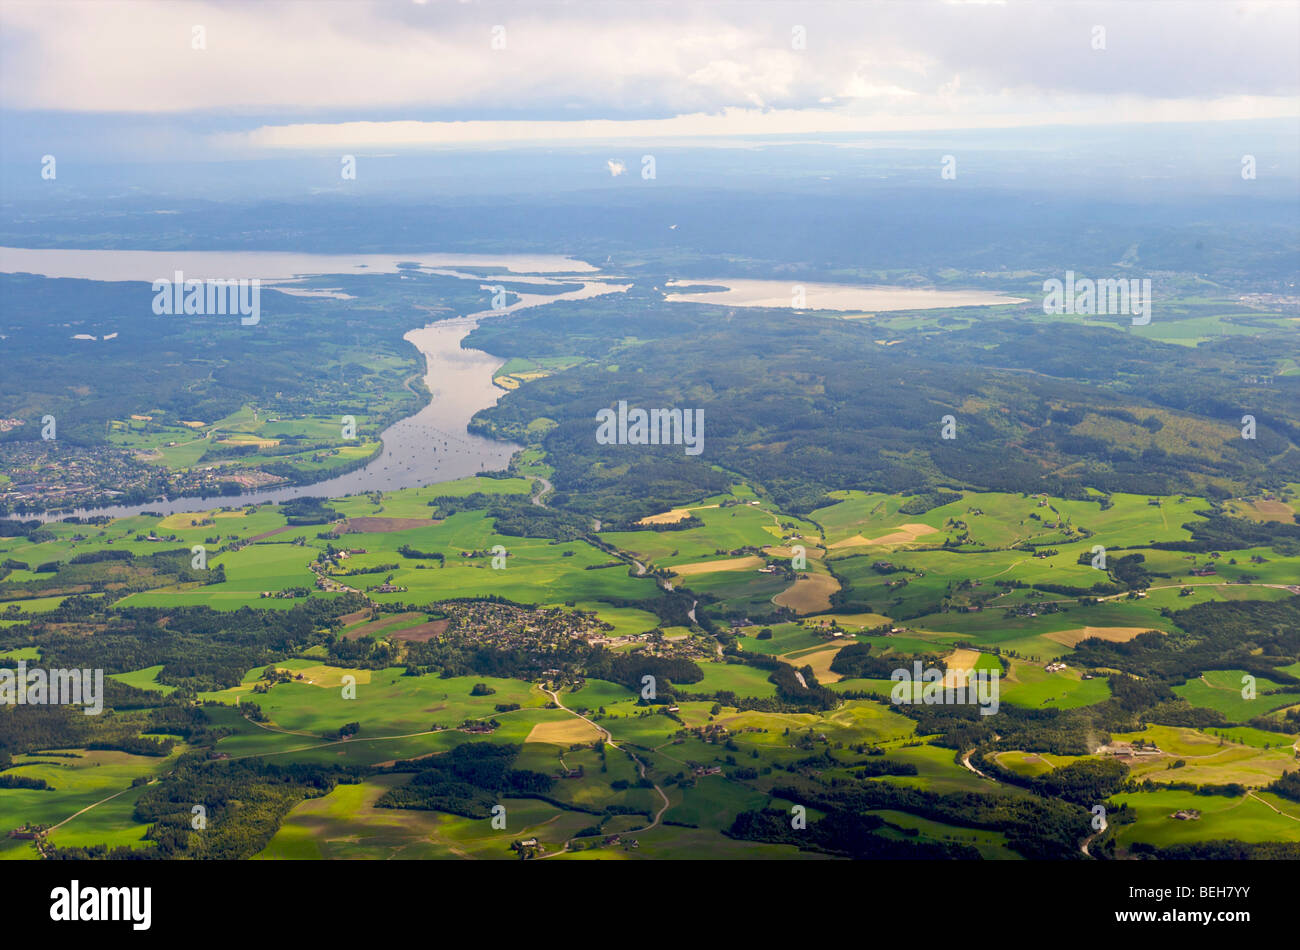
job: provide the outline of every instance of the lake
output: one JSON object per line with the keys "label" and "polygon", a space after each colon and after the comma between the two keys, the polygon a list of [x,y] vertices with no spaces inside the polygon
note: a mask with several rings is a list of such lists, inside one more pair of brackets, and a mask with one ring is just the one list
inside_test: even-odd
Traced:
{"label": "lake", "polygon": [[474,414],[495,404],[504,393],[491,379],[505,361],[478,350],[461,348],[461,342],[481,321],[520,309],[626,291],[631,285],[569,275],[561,280],[536,274],[592,275],[597,269],[579,260],[555,255],[466,255],[430,253],[382,255],[320,255],[291,253],[35,250],[0,248],[0,271],[37,273],[45,276],[120,281],[150,281],[178,269],[193,278],[244,276],[268,280],[291,280],[296,277],[367,273],[398,273],[398,262],[412,262],[435,273],[488,283],[495,278],[454,271],[454,267],[490,267],[514,273],[532,270],[533,276],[511,279],[523,284],[581,284],[580,288],[558,294],[521,293],[515,302],[501,309],[472,313],[411,330],[403,337],[426,357],[425,381],[432,400],[414,415],[398,421],[382,432],[382,453],[360,469],[308,485],[265,489],[234,496],[198,496],[23,517],[51,520],[72,515],[131,516],[147,510],[166,514],[202,511],[218,506],[283,501],[302,496],[332,497],[421,486],[503,469],[520,446],[471,434],[466,428]]}
{"label": "lake", "polygon": [[[978,290],[940,290],[904,287],[824,283],[787,280],[702,278],[670,281],[666,284],[667,300],[742,307],[791,308],[795,287],[804,287],[804,310],[858,311],[867,313],[1023,303],[1024,299]],[[726,290],[683,293],[672,288],[701,285],[721,286]]]}

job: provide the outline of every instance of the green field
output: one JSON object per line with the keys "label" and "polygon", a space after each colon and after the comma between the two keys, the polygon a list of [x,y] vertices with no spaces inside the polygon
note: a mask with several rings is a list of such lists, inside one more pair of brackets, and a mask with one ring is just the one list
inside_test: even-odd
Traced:
{"label": "green field", "polygon": [[[679,858],[819,857],[796,847],[724,836],[741,814],[783,805],[773,791],[791,782],[872,782],[901,791],[1019,802],[1035,797],[1027,789],[978,776],[899,707],[859,698],[811,711],[789,711],[769,670],[738,662],[756,654],[814,668],[835,693],[890,694],[890,680],[827,675],[832,653],[856,642],[887,660],[976,648],[975,667],[1000,672],[1001,707],[1018,715],[1084,712],[1113,698],[1106,671],[1090,671],[1073,659],[1087,630],[1123,641],[1146,629],[1178,637],[1175,611],[1210,602],[1282,602],[1300,559],[1263,546],[1220,552],[1214,578],[1190,576],[1208,558],[1149,547],[1155,541],[1186,541],[1205,499],[1116,495],[1079,500],[980,491],[918,515],[900,511],[911,497],[842,491],[806,519],[790,517],[744,484],[687,506],[700,525],[676,531],[620,530],[562,540],[505,535],[484,509],[434,501],[490,494],[525,499],[536,487],[531,477],[481,478],[331,501],[339,522],[291,526],[279,505],[237,507],[162,518],[141,516],[93,526],[53,522],[45,535],[0,539],[0,556],[28,563],[0,581],[7,661],[39,659],[42,647],[24,624],[82,593],[118,608],[289,610],[362,592],[368,605],[273,663],[238,666],[237,684],[194,692],[176,688],[178,668],[159,662],[109,670],[110,679],[141,691],[141,705],[203,703],[212,762],[356,769],[358,774],[294,804],[257,858],[516,858],[510,842],[534,836],[556,860]],[[1244,725],[1256,716],[1300,703],[1300,688],[1258,675],[1254,700],[1241,697],[1242,670],[1210,670],[1172,689],[1194,706],[1224,714],[1227,724],[1196,729],[1155,724],[1110,736],[1110,742],[1151,741],[1162,751],[1130,761],[1129,778],[1143,783],[1243,784],[1251,793],[1237,799],[1167,790],[1120,793],[1139,820],[1116,828],[1117,844],[1194,842],[1229,835],[1248,841],[1295,841],[1295,805],[1261,789],[1296,765],[1295,735]],[[675,690],[724,700],[682,700],[671,714],[623,685],[592,677],[561,689],[561,710],[535,680],[478,673],[406,675],[404,634],[436,617],[440,600],[485,598],[594,612],[612,654],[688,648],[703,677]],[[4,822],[58,825],[48,836],[55,847],[151,846],[133,812],[141,781],[165,779],[185,744],[163,758],[71,748],[77,758],[19,754],[5,774],[45,779],[53,790],[5,789],[0,796]],[[552,777],[547,799],[505,797],[507,828],[442,812],[375,807],[382,794],[413,776],[386,771],[392,763],[448,752],[470,741],[518,745],[511,767]],[[760,553],[778,562],[793,543],[808,547],[814,573],[830,569],[845,588],[830,610],[796,618],[772,602],[790,582],[754,569],[673,570]],[[903,807],[873,809],[887,824],[876,834],[897,842],[971,845],[986,859],[1018,859],[1003,832],[924,817]],[[1032,585],[1089,586],[1109,576],[1077,560],[1097,543],[1141,556],[1155,579],[1144,597],[1124,595],[1086,603]],[[665,574],[721,637],[676,615],[670,624],[657,614],[661,582],[629,568],[632,558]],[[1040,777],[1086,756],[1012,750],[996,753],[1000,766],[1027,778]],[[153,571],[151,554],[187,553],[201,543],[225,578]],[[367,666],[330,658],[338,643],[394,650],[385,663]],[[874,760],[917,771],[863,779],[857,768]],[[3,857],[35,858],[31,843],[5,838]],[[135,557],[67,563],[81,554],[129,550]],[[553,472],[536,454],[517,471],[546,478]],[[1168,819],[1181,806],[1201,809],[1201,821]],[[508,554],[503,569],[493,569],[491,553],[499,544]],[[1300,675],[1300,660],[1278,666],[1278,676]],[[317,571],[340,591],[317,590]],[[305,587],[304,597],[262,596]],[[903,530],[912,538],[864,542]],[[365,591],[385,581],[405,590]],[[466,730],[492,720],[490,733]],[[1047,548],[1047,557],[1012,546]]]}

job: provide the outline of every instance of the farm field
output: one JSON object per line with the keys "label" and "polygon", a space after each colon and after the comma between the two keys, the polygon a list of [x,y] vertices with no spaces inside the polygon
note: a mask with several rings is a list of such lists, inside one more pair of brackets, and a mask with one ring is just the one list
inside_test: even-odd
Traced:
{"label": "farm field", "polygon": [[[1138,842],[1164,847],[1177,844],[1191,844],[1204,839],[1224,839],[1251,842],[1277,841],[1290,842],[1300,840],[1300,820],[1296,820],[1298,812],[1294,803],[1254,794],[1241,798],[1196,795],[1189,792],[1168,790],[1115,795],[1113,801],[1132,810],[1136,819],[1133,824],[1119,827],[1115,833],[1118,846],[1123,847]],[[1180,820],[1172,817],[1177,811],[1198,810],[1200,819]]]}
{"label": "farm field", "polygon": [[494,830],[489,822],[440,813],[376,807],[377,800],[392,787],[406,782],[406,775],[381,776],[356,785],[340,785],[323,797],[307,800],[294,807],[270,842],[255,858],[261,860],[289,859],[294,860],[388,859],[421,860],[444,858],[508,859],[516,857],[509,847],[513,840],[534,835],[553,845],[580,830],[589,817],[532,800],[504,799],[508,821],[506,829]]}
{"label": "farm field", "polygon": [[1194,705],[1222,712],[1230,721],[1244,722],[1267,711],[1300,703],[1300,685],[1293,689],[1264,677],[1254,677],[1254,693],[1247,699],[1247,686],[1244,677],[1252,675],[1243,671],[1216,670],[1209,671],[1179,687],[1174,687],[1174,691]]}
{"label": "farm field", "polygon": [[[1205,499],[1113,495],[1097,502],[973,491],[929,511],[903,512],[916,498],[846,491],[806,520],[789,517],[741,484],[664,516],[700,522],[685,529],[602,531],[565,539],[504,534],[481,498],[526,500],[537,488],[531,478],[472,478],[424,488],[330,500],[333,521],[294,525],[283,506],[263,505],[80,526],[55,522],[46,536],[0,539],[0,556],[27,562],[0,581],[19,593],[0,607],[10,632],[99,586],[89,603],[168,614],[202,608],[234,618],[314,616],[293,654],[246,665],[216,688],[187,686],[175,658],[108,671],[108,678],[146,705],[201,703],[212,767],[333,769],[325,792],[297,798],[265,837],[258,859],[518,858],[518,840],[538,838],[539,855],[562,860],[726,857],[827,858],[815,848],[728,837],[744,816],[789,806],[777,790],[835,779],[905,795],[976,796],[994,803],[1034,799],[1026,789],[981,778],[924,727],[923,707],[891,706],[892,680],[839,672],[848,648],[908,670],[916,657],[998,673],[1003,715],[1087,715],[1112,703],[1114,672],[1077,659],[1093,649],[1179,635],[1182,610],[1285,603],[1292,556],[1261,544],[1220,552],[1214,577],[1191,575],[1211,559],[1148,545],[1187,539]],[[1204,796],[1201,822],[1161,817],[1175,789],[1119,793],[1111,801],[1131,801],[1138,821],[1113,831],[1120,850],[1138,841],[1164,847],[1226,828],[1269,841],[1291,805],[1268,789],[1296,765],[1295,734],[1245,724],[1265,712],[1284,730],[1286,708],[1300,706],[1299,657],[1255,678],[1256,700],[1242,698],[1240,669],[1210,670],[1172,686],[1172,696],[1225,718],[1220,726],[1111,730],[1109,742],[1152,741],[1161,752],[1125,761],[1132,781],[1243,786],[1245,796]],[[698,670],[671,708],[642,700],[630,683],[554,670],[523,676],[407,667],[415,657],[442,657],[458,622],[447,604],[586,612],[601,649],[622,658],[683,657]],[[55,848],[152,847],[135,810],[144,782],[162,777],[188,748],[183,742],[162,758],[81,749],[76,760],[19,756],[1,774],[48,780],[55,790],[0,789],[5,821],[54,824],[90,808],[46,835]],[[551,782],[544,798],[501,796],[510,817],[505,829],[446,810],[377,806],[394,789],[418,789],[412,770],[471,743],[510,748],[510,766]],[[876,846],[972,847],[988,861],[1021,858],[1004,834],[910,813],[902,798],[870,812],[884,818]],[[1116,576],[1080,562],[1096,542],[1115,546],[1112,560],[1136,552],[1149,576],[1142,594],[1079,599],[1034,585],[1087,588]],[[1032,780],[1095,756],[1009,750],[994,755],[1001,767]],[[822,709],[795,705],[772,664],[812,674],[803,688],[828,688]],[[187,571],[185,556],[196,543],[209,548],[210,575]],[[687,597],[696,615],[664,618],[660,598]],[[38,660],[38,647],[15,639],[3,653],[9,662]],[[4,857],[35,857],[30,841],[7,838]],[[804,544],[809,562],[804,572],[786,572],[795,544]],[[388,662],[347,662],[381,652]]]}

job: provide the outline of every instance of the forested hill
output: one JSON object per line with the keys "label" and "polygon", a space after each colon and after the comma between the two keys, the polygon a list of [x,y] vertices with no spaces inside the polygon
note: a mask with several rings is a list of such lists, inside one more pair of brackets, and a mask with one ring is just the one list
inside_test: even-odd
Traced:
{"label": "forested hill", "polygon": [[[1300,470],[1300,376],[1276,376],[1265,386],[1255,380],[1275,353],[1246,361],[1231,343],[1184,347],[1145,340],[1108,328],[990,321],[947,332],[911,334],[899,345],[882,346],[871,323],[786,311],[693,306],[632,295],[617,310],[589,301],[562,311],[565,337],[559,342],[538,316],[522,312],[483,327],[468,342],[506,356],[549,354],[559,345],[589,362],[511,393],[475,421],[485,431],[542,446],[556,470],[557,502],[607,518],[625,517],[716,491],[719,465],[763,485],[783,507],[809,511],[829,489],[901,491],[941,484],[1070,495],[1085,488],[1158,494],[1186,492],[1222,497]],[[680,447],[601,446],[594,440],[596,410],[623,400],[634,406],[705,409],[705,446],[702,455],[688,458]],[[1240,420],[1247,411],[1256,418],[1256,439],[1242,439]],[[954,416],[955,438],[941,439],[942,417]],[[554,420],[554,427],[528,425],[538,419]]]}

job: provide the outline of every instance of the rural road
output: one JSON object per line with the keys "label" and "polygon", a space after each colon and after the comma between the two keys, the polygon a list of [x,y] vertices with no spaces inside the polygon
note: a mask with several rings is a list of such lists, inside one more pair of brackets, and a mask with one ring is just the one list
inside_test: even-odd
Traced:
{"label": "rural road", "polygon": [[1081,845],[1081,851],[1085,856],[1090,858],[1093,857],[1088,850],[1090,843],[1105,832],[1108,828],[1104,827],[1102,829],[1095,832],[1084,840]]}
{"label": "rural road", "polygon": [[[57,824],[50,827],[46,830],[46,834],[54,831],[81,815],[93,809],[126,793],[139,786],[128,786],[128,787],[92,804],[88,805]],[[154,778],[148,784],[152,784],[158,779]]]}
{"label": "rural road", "polygon": [[[623,749],[616,744],[609,730],[564,705],[559,698],[558,690],[550,690],[543,687],[538,687],[544,692],[551,696],[557,707],[586,722],[602,734],[607,745],[629,755],[637,765],[642,779],[646,778],[646,764],[630,750]],[[670,806],[670,801],[661,787],[654,783],[653,787],[660,797],[663,803],[651,822],[643,827],[629,830],[621,833],[625,835],[642,833],[658,826],[663,815]],[[550,857],[569,851],[568,841],[561,851],[553,852],[542,857]]]}
{"label": "rural road", "polygon": [[1248,790],[1247,796],[1263,804],[1279,815],[1295,821],[1300,821],[1300,819],[1294,816],[1282,811],[1267,801],[1259,797],[1254,790]]}
{"label": "rural road", "polygon": [[[242,759],[279,755],[319,748],[344,742],[359,743],[411,738],[435,734],[445,730],[433,730],[403,735],[367,737],[320,742],[311,745],[270,752],[251,753],[232,757],[231,761]],[[130,791],[137,786],[129,786],[101,800],[87,806],[47,829],[47,833],[56,830],[81,815]],[[255,721],[244,716],[246,721],[267,731],[285,735],[321,739],[313,734],[288,730],[272,725]],[[148,784],[153,784],[159,779],[156,775]]]}
{"label": "rural road", "polygon": [[545,503],[542,499],[553,492],[553,486],[550,481],[537,475],[534,480],[540,483],[541,487],[531,498],[531,503],[539,507],[547,507]]}
{"label": "rural road", "polygon": [[[981,778],[986,778],[997,786],[997,778],[990,775],[985,775],[971,764],[971,756],[975,754],[975,750],[973,749],[962,756],[962,764]],[[1091,834],[1080,843],[1079,850],[1083,852],[1084,858],[1091,858],[1092,854],[1088,854],[1088,847],[1099,834],[1104,834],[1106,829],[1102,828],[1099,832]]]}
{"label": "rural road", "polygon": [[[1174,584],[1149,587],[1145,590],[1161,590],[1188,587],[1233,587],[1256,586],[1286,590],[1295,593],[1300,592],[1300,585],[1291,585],[1257,582],[1243,583],[1220,583],[1182,584]],[[1098,599],[1103,601],[1116,599],[1127,596],[1128,591],[1119,594],[1109,595]]]}
{"label": "rural road", "polygon": [[[1300,594],[1300,585],[1292,585],[1257,582],[1243,583],[1217,583],[1187,584],[1181,583],[1148,587],[1143,590],[1149,591],[1157,590],[1205,587],[1238,587],[1255,586],[1286,590],[1292,593]],[[1115,594],[1107,595],[1097,598],[1098,602],[1104,602],[1128,597],[1134,591],[1125,591]],[[1023,604],[984,604],[985,609],[1013,609],[1023,606]],[[1035,601],[1035,603],[1050,604],[1072,604],[1077,602],[1076,598]]]}
{"label": "rural road", "polygon": [[973,749],[964,754],[961,759],[963,766],[967,769],[980,777],[996,783],[997,780],[979,770],[971,764],[970,759],[975,750]]}

